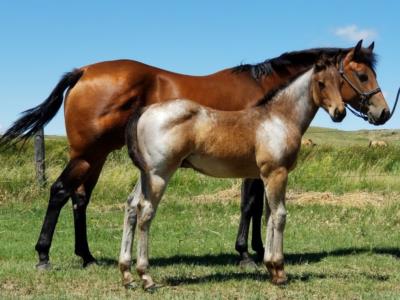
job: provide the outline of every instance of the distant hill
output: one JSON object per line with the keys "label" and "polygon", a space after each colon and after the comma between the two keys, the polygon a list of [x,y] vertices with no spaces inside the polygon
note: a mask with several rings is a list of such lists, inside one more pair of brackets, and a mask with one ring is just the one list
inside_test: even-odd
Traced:
{"label": "distant hill", "polygon": [[310,127],[307,131],[304,136],[306,138],[310,138],[317,144],[325,145],[325,144],[341,146],[362,145],[368,145],[370,140],[382,140],[386,141],[390,145],[400,145],[400,129],[388,129],[347,131],[344,131],[335,129],[318,127]]}

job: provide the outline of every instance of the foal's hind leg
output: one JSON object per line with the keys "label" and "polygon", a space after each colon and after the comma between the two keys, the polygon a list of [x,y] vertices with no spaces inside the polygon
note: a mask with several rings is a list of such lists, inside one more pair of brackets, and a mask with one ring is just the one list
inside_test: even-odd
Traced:
{"label": "foal's hind leg", "polygon": [[39,262],[36,267],[39,269],[46,269],[50,267],[49,258],[49,251],[51,244],[56,224],[61,210],[73,192],[84,180],[89,169],[89,164],[86,160],[79,158],[71,159],[60,176],[52,186],[50,192],[50,197],[47,210],[38,241],[35,248],[39,256]]}
{"label": "foal's hind leg", "polygon": [[132,288],[136,287],[131,272],[131,264],[132,248],[137,221],[137,215],[138,205],[142,196],[141,182],[141,178],[139,177],[134,189],[129,196],[126,203],[125,209],[123,231],[119,260],[119,268],[122,274],[123,285],[127,288]]}
{"label": "foal's hind leg", "polygon": [[148,239],[151,222],[154,217],[160,200],[164,192],[170,176],[162,176],[151,174],[146,175],[148,176],[142,176],[142,188],[143,196],[140,200],[138,206],[138,239],[137,262],[136,269],[143,282],[143,288],[147,290],[155,288],[155,284],[147,270],[149,265],[148,254]]}
{"label": "foal's hind leg", "polygon": [[248,251],[248,236],[251,218],[253,217],[252,247],[256,251],[258,255],[263,255],[263,249],[260,229],[261,227],[261,219],[263,204],[264,186],[262,180],[244,179],[242,184],[241,195],[241,217],[236,242],[235,248],[239,253],[241,257],[240,265],[244,267],[255,267],[254,263],[250,257]]}
{"label": "foal's hind leg", "polygon": [[89,249],[87,235],[86,212],[87,206],[90,200],[91,194],[96,184],[105,161],[106,157],[106,156],[97,160],[96,163],[91,165],[88,176],[83,185],[80,186],[77,190],[72,193],[73,210],[75,231],[75,254],[83,258],[83,267],[85,267],[96,262]]}

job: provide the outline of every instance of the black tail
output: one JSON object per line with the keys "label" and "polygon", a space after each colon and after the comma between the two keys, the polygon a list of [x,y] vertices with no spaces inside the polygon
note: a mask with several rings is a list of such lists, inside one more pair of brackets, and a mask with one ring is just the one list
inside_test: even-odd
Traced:
{"label": "black tail", "polygon": [[139,150],[138,145],[138,139],[137,128],[138,122],[140,117],[143,112],[139,107],[133,114],[130,118],[126,127],[125,136],[126,134],[126,142],[128,150],[129,155],[134,164],[143,172],[141,173],[146,172],[147,166]]}
{"label": "black tail", "polygon": [[78,69],[67,73],[63,76],[46,100],[39,105],[22,113],[22,117],[15,121],[11,127],[0,137],[0,148],[9,146],[21,141],[25,141],[34,135],[39,129],[43,127],[56,115],[62,104],[64,99],[63,95],[66,89],[73,87],[81,77],[84,71]]}

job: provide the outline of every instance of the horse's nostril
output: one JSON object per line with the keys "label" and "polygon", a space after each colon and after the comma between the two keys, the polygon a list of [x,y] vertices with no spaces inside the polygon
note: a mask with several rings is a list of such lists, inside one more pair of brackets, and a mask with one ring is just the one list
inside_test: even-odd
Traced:
{"label": "horse's nostril", "polygon": [[334,116],[336,119],[339,115],[339,111],[338,108],[335,108],[334,112]]}

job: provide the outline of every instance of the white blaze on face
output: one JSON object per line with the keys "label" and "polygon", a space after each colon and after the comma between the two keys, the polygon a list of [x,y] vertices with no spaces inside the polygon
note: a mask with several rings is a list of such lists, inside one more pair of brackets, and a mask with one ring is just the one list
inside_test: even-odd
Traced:
{"label": "white blaze on face", "polygon": [[286,126],[282,119],[276,116],[274,116],[262,122],[257,130],[257,138],[259,141],[267,146],[267,149],[275,160],[280,160],[286,148],[287,144],[287,137],[288,135]]}

